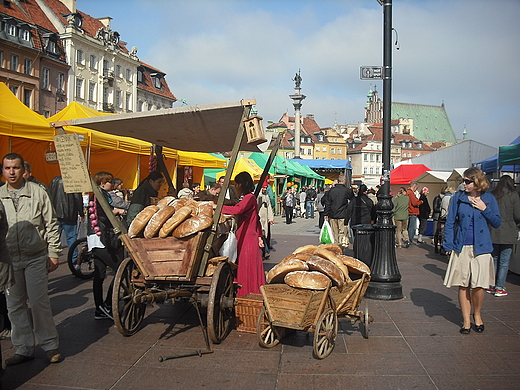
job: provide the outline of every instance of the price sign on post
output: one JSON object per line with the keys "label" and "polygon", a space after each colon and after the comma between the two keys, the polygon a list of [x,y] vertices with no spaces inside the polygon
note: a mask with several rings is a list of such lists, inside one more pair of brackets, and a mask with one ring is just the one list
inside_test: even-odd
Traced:
{"label": "price sign on post", "polygon": [[363,66],[361,67],[360,68],[360,78],[363,79],[383,79],[383,67],[371,66]]}
{"label": "price sign on post", "polygon": [[63,180],[64,189],[66,193],[88,192],[92,192],[92,187],[90,177],[82,150],[78,138],[77,134],[67,134],[63,135],[58,135],[54,136],[55,147],[57,152],[60,169]]}

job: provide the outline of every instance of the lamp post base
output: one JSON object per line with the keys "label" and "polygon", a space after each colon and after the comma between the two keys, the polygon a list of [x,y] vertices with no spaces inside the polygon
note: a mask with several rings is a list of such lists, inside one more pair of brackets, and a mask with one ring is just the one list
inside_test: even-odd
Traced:
{"label": "lamp post base", "polygon": [[403,298],[402,287],[401,282],[377,282],[371,281],[368,287],[366,292],[365,297],[370,299],[385,300],[395,300]]}

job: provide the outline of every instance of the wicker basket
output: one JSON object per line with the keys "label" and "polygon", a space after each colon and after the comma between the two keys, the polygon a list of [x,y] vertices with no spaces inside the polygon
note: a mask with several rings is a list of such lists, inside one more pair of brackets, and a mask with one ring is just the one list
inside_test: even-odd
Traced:
{"label": "wicker basket", "polygon": [[237,331],[248,333],[256,333],[257,320],[263,306],[263,299],[261,294],[250,293],[245,296],[236,299],[237,303],[235,307],[236,321],[236,327]]}

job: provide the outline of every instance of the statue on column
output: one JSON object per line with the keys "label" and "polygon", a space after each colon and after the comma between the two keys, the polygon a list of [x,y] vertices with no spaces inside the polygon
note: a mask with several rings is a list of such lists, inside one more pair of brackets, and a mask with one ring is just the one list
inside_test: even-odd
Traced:
{"label": "statue on column", "polygon": [[295,88],[300,88],[302,79],[300,75],[300,69],[297,74],[296,72],[295,78],[293,80],[295,83]]}

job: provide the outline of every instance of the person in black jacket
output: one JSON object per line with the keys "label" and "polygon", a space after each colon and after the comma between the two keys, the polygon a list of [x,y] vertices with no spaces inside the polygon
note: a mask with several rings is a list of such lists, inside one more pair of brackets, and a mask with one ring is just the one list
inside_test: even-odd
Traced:
{"label": "person in black jacket", "polygon": [[48,192],[58,220],[59,230],[60,237],[64,230],[68,247],[70,248],[77,239],[77,232],[78,216],[83,219],[84,215],[83,201],[81,193],[66,193],[64,189],[63,180],[61,175],[52,178]]}
{"label": "person in black jacket", "polygon": [[426,231],[427,227],[427,222],[430,215],[431,209],[427,197],[429,193],[429,189],[427,187],[423,187],[422,191],[421,189],[419,200],[423,202],[423,203],[419,205],[419,234],[417,242],[419,243],[423,243],[422,237]]}
{"label": "person in black jacket", "polygon": [[347,215],[347,208],[349,200],[353,198],[353,192],[346,184],[346,178],[343,174],[338,177],[338,184],[337,184],[327,192],[322,201],[325,207],[325,218],[329,223],[331,227],[335,243],[343,247],[348,247],[349,243],[348,237],[345,232],[345,227],[344,220]]}
{"label": "person in black jacket", "polygon": [[367,195],[368,190],[366,185],[361,184],[358,191],[357,195],[348,203],[347,209],[347,213],[346,217],[344,221],[345,226],[348,226],[350,222],[350,227],[360,224],[372,224],[376,217],[375,212],[375,208],[373,202]]}

